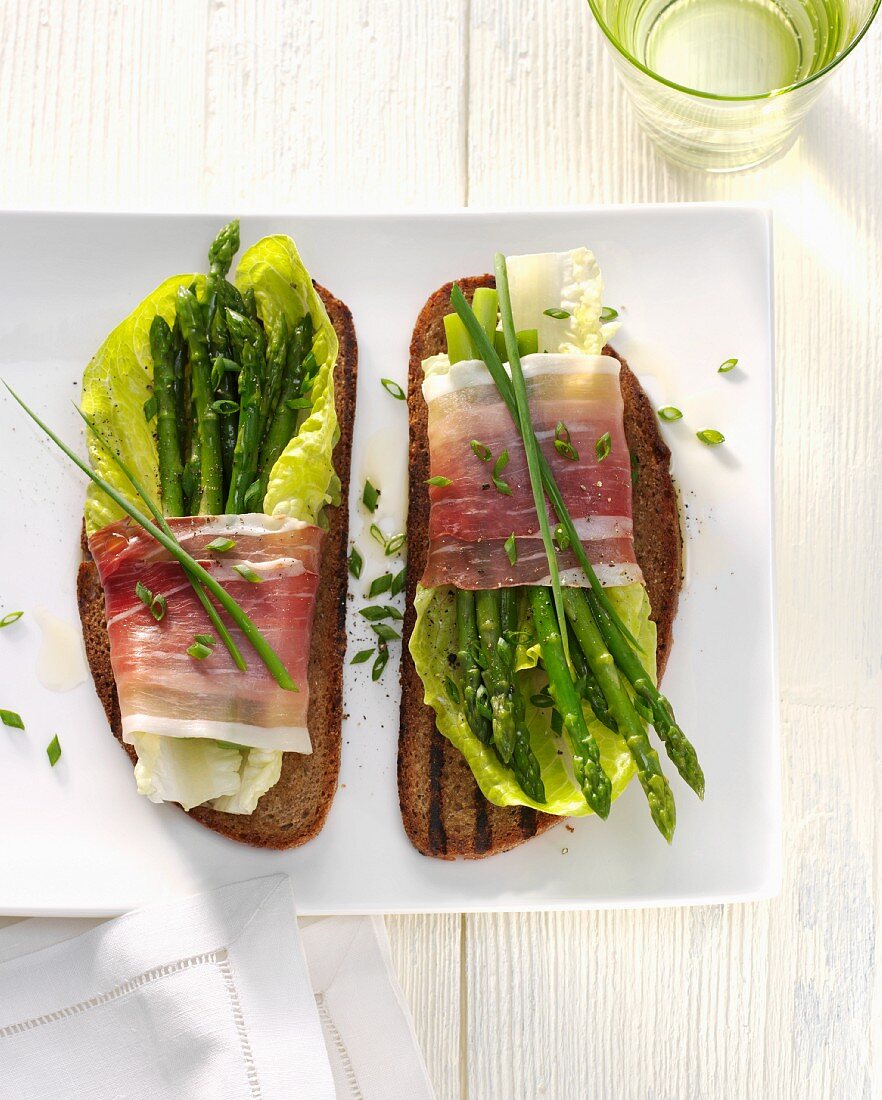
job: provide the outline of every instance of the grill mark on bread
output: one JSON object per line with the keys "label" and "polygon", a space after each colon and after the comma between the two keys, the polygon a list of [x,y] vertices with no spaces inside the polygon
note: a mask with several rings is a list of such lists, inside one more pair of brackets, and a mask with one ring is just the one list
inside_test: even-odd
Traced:
{"label": "grill mark on bread", "polygon": [[[423,700],[423,687],[407,647],[417,618],[412,601],[426,561],[429,506],[427,482],[429,471],[426,404],[422,396],[422,359],[447,349],[442,317],[450,311],[450,282],[430,296],[416,322],[411,342],[407,393],[410,424],[409,464],[410,494],[408,513],[408,576],[401,671],[402,692],[398,763],[399,802],[404,826],[409,839],[421,853],[442,858],[478,858],[510,849],[566,819],[522,807],[497,807],[485,800],[460,752],[437,732],[434,712]],[[635,554],[642,568],[658,632],[658,665],[660,678],[668,658],[681,578],[681,538],[677,498],[669,468],[670,452],[661,437],[653,408],[627,364],[613,349],[606,347],[603,352],[617,358],[621,365],[621,385],[625,408],[625,430],[629,448],[638,454],[641,472],[634,493]],[[444,839],[443,851],[433,843],[430,827],[429,788],[430,758],[440,740],[444,760],[440,808]],[[496,285],[492,275],[457,280],[469,301],[477,287]],[[484,817],[491,841],[485,848]]]}
{"label": "grill mark on bread", "polygon": [[[342,681],[346,644],[346,617],[348,526],[348,492],[356,394],[357,342],[349,308],[318,284],[314,284],[327,310],[338,337],[339,353],[334,373],[336,405],[341,434],[334,451],[334,464],[342,485],[340,506],[328,510],[329,529],[323,547],[308,672],[310,699],[307,721],[313,745],[312,755],[285,753],[279,782],[262,796],[252,815],[226,814],[207,806],[195,807],[188,816],[229,838],[258,847],[284,849],[301,845],[321,831],[335,794],[340,762],[342,710]],[[137,760],[133,748],[122,743],[119,707],[110,661],[103,593],[95,565],[89,560],[82,562],[78,574],[78,601],[88,662],[112,731],[134,764]]]}

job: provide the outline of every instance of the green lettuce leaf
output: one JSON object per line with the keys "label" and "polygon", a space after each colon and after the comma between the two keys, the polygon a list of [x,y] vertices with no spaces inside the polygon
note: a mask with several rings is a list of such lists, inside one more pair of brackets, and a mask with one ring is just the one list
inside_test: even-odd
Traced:
{"label": "green lettuce leaf", "polygon": [[[443,683],[450,672],[449,656],[457,651],[455,599],[450,588],[426,589],[418,586],[415,601],[417,617],[409,648],[424,686],[424,701],[434,709],[438,729],[465,756],[486,799],[499,806],[524,805],[562,816],[584,816],[592,812],[572,779],[565,762],[570,754],[558,755],[560,743],[549,727],[549,712],[527,703],[527,721],[533,750],[539,760],[548,802],[536,804],[523,793],[508,768],[501,764],[492,748],[482,744],[470,730],[459,707],[450,700]],[[620,617],[649,657],[648,671],[655,676],[656,626],[650,619],[649,600],[641,584],[606,589]],[[612,798],[618,798],[634,774],[634,764],[623,738],[598,723],[585,705],[586,718],[600,749],[602,765],[612,782]],[[527,644],[518,650],[519,681],[527,699],[541,689],[547,678],[537,669],[535,648]],[[521,627],[529,631],[528,618]]]}
{"label": "green lettuce leaf", "polygon": [[337,336],[292,240],[286,236],[265,237],[243,255],[236,272],[236,283],[241,291],[253,286],[260,316],[270,332],[282,313],[291,327],[309,311],[314,323],[314,351],[319,367],[310,395],[313,403],[308,415],[272,469],[264,504],[266,514],[282,514],[310,523],[322,523],[324,506],[340,502],[340,483],[332,464],[333,449],[339,436],[334,393],[333,372],[338,350]]}

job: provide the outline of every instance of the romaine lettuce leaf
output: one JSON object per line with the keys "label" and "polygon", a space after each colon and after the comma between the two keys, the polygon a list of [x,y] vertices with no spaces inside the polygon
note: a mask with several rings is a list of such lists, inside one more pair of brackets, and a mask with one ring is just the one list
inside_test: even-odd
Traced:
{"label": "romaine lettuce leaf", "polygon": [[313,349],[320,366],[311,391],[313,403],[308,415],[272,470],[264,503],[264,513],[284,514],[308,523],[322,523],[324,506],[339,503],[340,483],[332,465],[332,455],[339,433],[334,394],[333,372],[338,350],[337,336],[292,240],[286,236],[265,237],[243,255],[236,272],[236,283],[240,290],[253,286],[260,316],[270,331],[282,313],[291,327],[309,311],[312,316],[315,334]]}
{"label": "romaine lettuce leaf", "polygon": [[[464,754],[486,799],[499,806],[526,805],[557,815],[582,816],[592,813],[564,763],[570,754],[558,755],[559,741],[549,728],[549,711],[537,708],[527,701],[527,721],[533,749],[540,763],[548,802],[536,804],[523,793],[509,770],[498,759],[492,748],[482,744],[471,732],[459,706],[451,701],[443,684],[450,671],[448,655],[456,652],[457,642],[455,602],[451,588],[426,589],[418,586],[415,601],[417,617],[409,648],[424,686],[424,701],[434,709],[438,730]],[[640,583],[606,590],[621,618],[651,660],[648,671],[655,676],[656,628],[650,617],[650,605],[644,588]],[[595,720],[586,704],[585,714],[600,749],[602,765],[612,782],[612,799],[618,798],[634,774],[634,763],[623,739]],[[534,667],[536,658],[534,647],[527,645],[518,651],[519,680],[527,698],[539,691],[546,679],[545,674]],[[530,619],[525,619],[521,627],[528,631]]]}

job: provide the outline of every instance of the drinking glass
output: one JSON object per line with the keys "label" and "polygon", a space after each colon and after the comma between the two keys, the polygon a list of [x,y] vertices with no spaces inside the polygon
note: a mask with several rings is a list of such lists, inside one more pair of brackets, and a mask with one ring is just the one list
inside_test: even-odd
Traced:
{"label": "drinking glass", "polygon": [[797,126],[817,98],[834,68],[853,50],[871,24],[882,0],[587,0],[605,36],[641,125],[665,154],[679,164],[719,172],[752,168],[786,150],[794,139]]}

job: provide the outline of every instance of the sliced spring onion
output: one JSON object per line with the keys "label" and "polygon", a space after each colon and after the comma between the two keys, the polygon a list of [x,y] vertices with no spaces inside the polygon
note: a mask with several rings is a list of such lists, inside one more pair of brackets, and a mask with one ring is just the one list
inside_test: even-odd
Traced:
{"label": "sliced spring onion", "polygon": [[492,456],[492,453],[489,447],[474,438],[470,443],[470,446],[473,452],[480,460],[485,462],[489,461]]}
{"label": "sliced spring onion", "polygon": [[560,308],[549,308],[543,311],[544,315],[554,319],[558,319],[562,320],[571,317],[571,312]]}
{"label": "sliced spring onion", "polygon": [[393,380],[386,378],[381,378],[381,384],[386,391],[395,399],[405,401],[405,394],[401,386]]}
{"label": "sliced spring onion", "polygon": [[390,641],[400,639],[400,634],[393,628],[384,622],[372,623],[372,629],[381,642],[387,643]]}
{"label": "sliced spring onion", "polygon": [[200,633],[195,635],[195,641],[212,649],[216,644],[216,640],[213,635],[206,633]]}
{"label": "sliced spring onion", "polygon": [[359,651],[354,655],[349,664],[355,665],[364,663],[370,659],[374,655],[375,651],[373,648],[368,648]]}
{"label": "sliced spring onion", "polygon": [[285,404],[287,408],[295,411],[310,408],[312,404],[312,400],[310,397],[303,396],[299,397],[291,398],[286,399]]}
{"label": "sliced spring onion", "polygon": [[371,524],[369,531],[372,538],[385,550],[387,546],[388,542],[387,538],[381,528],[376,524]]}
{"label": "sliced spring onion", "polygon": [[250,583],[262,583],[263,578],[253,569],[245,563],[241,563],[234,565],[234,569],[242,578]]}
{"label": "sliced spring onion", "polygon": [[390,590],[392,581],[392,574],[388,572],[372,580],[368,592],[368,598],[374,598],[379,595]]}
{"label": "sliced spring onion", "polygon": [[662,421],[669,422],[677,421],[682,418],[683,414],[681,410],[672,406],[667,406],[658,409],[657,414]]}
{"label": "sliced spring onion", "polygon": [[737,366],[739,361],[738,358],[730,358],[723,362],[719,367],[717,373],[727,373],[732,370]]}
{"label": "sliced spring onion", "polygon": [[214,539],[205,546],[207,550],[218,553],[226,553],[234,549],[236,545],[236,541],[230,538],[221,536]]}
{"label": "sliced spring onion", "polygon": [[202,660],[211,655],[212,651],[212,647],[208,646],[203,643],[195,640],[186,650],[187,654],[193,659]]}
{"label": "sliced spring onion", "polygon": [[143,404],[143,411],[145,419],[148,423],[156,417],[158,409],[158,398],[154,394]]}
{"label": "sliced spring onion", "polygon": [[362,496],[362,502],[369,512],[373,514],[377,510],[379,497],[381,491],[373,485],[369,479],[366,479]]}
{"label": "sliced spring onion", "polygon": [[23,611],[13,611],[4,616],[0,621],[0,629],[7,627],[11,625],[23,617],[24,613]]}
{"label": "sliced spring onion", "polygon": [[400,533],[389,538],[385,547],[385,555],[390,556],[398,552],[404,545],[406,541],[406,534]]}
{"label": "sliced spring onion", "polygon": [[570,461],[578,461],[579,455],[577,451],[568,440],[558,439],[554,439],[554,445],[556,452],[564,458]]}
{"label": "sliced spring onion", "polygon": [[596,442],[595,447],[595,451],[598,462],[602,461],[610,454],[611,448],[611,440],[610,433],[606,431]]}
{"label": "sliced spring onion", "polygon": [[25,727],[21,716],[16,712],[4,709],[0,709],[0,720],[4,726],[23,730]]}
{"label": "sliced spring onion", "polygon": [[142,583],[138,581],[135,587],[135,593],[138,598],[149,610],[154,619],[158,622],[161,622],[167,611],[167,602],[165,597],[160,594],[155,594]]}
{"label": "sliced spring onion", "polygon": [[362,573],[364,561],[362,556],[355,545],[353,545],[348,560],[348,569],[350,574],[356,579],[360,579]]}
{"label": "sliced spring onion", "polygon": [[407,574],[407,568],[406,566],[393,576],[391,584],[390,593],[393,597],[405,589]]}
{"label": "sliced spring onion", "polygon": [[374,682],[379,680],[388,661],[389,652],[388,648],[385,644],[380,646],[376,658],[372,667],[371,677]]}
{"label": "sliced spring onion", "polygon": [[239,410],[239,403],[229,398],[222,398],[212,402],[211,407],[214,411],[220,415],[231,415]]}
{"label": "sliced spring onion", "polygon": [[549,708],[554,706],[554,701],[547,691],[542,691],[531,696],[530,699],[531,704],[539,709]]}
{"label": "sliced spring onion", "polygon": [[713,429],[705,429],[696,433],[697,438],[706,445],[711,446],[715,446],[725,442],[725,436],[717,430]]}
{"label": "sliced spring onion", "polygon": [[504,543],[504,548],[511,566],[515,565],[518,559],[516,541],[514,533],[512,533]]}
{"label": "sliced spring onion", "polygon": [[600,320],[603,323],[607,323],[617,319],[619,315],[618,311],[611,307],[605,306],[601,309]]}
{"label": "sliced spring onion", "polygon": [[426,484],[433,487],[438,487],[440,488],[449,486],[452,482],[450,479],[442,475],[437,475],[427,479]]}
{"label": "sliced spring onion", "polygon": [[45,750],[51,767],[55,766],[62,755],[62,751],[58,737],[56,734]]}
{"label": "sliced spring onion", "polygon": [[445,677],[444,682],[445,691],[452,702],[456,704],[460,703],[461,698],[459,688],[453,679],[449,675]]}

